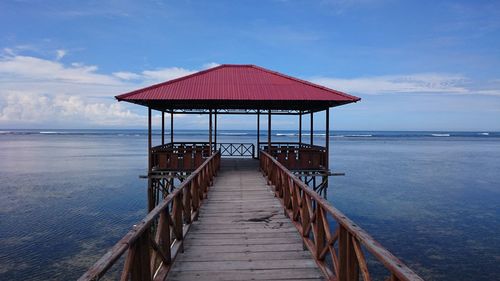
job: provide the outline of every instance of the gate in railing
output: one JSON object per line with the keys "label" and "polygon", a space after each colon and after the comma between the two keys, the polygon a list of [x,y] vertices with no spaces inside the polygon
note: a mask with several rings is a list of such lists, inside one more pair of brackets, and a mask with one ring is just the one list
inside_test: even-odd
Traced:
{"label": "gate in railing", "polygon": [[221,156],[240,157],[254,157],[255,159],[255,145],[252,143],[217,143],[216,148],[217,150],[221,152]]}

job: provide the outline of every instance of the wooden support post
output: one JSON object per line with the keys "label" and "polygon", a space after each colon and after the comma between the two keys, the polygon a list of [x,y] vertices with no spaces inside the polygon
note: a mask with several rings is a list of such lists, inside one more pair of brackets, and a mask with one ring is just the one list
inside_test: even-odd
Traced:
{"label": "wooden support post", "polygon": [[149,248],[150,240],[149,230],[143,233],[135,242],[133,248],[134,246],[134,261],[131,270],[131,280],[134,281],[152,280],[151,270],[150,265],[150,246]]}
{"label": "wooden support post", "polygon": [[299,111],[299,138],[298,136],[299,140],[299,147],[301,146],[302,142],[302,111]]}
{"label": "wooden support post", "polygon": [[166,144],[165,143],[165,113],[166,112],[162,111],[162,122],[161,133],[162,145]]}
{"label": "wooden support post", "polygon": [[[260,144],[260,110],[257,110],[257,145],[256,143],[257,148],[257,158],[259,158],[259,153],[258,151],[260,151],[259,142]],[[255,155],[254,156],[255,158]]]}
{"label": "wooden support post", "polygon": [[210,108],[209,113],[209,155],[212,155],[212,111]]}
{"label": "wooden support post", "polygon": [[352,235],[344,227],[340,225],[339,228],[338,252],[339,254],[339,272],[338,281],[355,281],[359,280],[359,268],[357,260],[356,255],[352,241]]}
{"label": "wooden support post", "polygon": [[170,142],[173,143],[174,141],[174,114],[173,109],[171,113],[170,128],[170,140],[171,138]]}
{"label": "wooden support post", "polygon": [[328,169],[329,169],[329,143],[330,139],[329,128],[329,108],[327,108],[325,112],[326,116],[326,120],[325,121],[326,125],[325,132],[325,148],[326,152],[325,159],[325,168]]}
{"label": "wooden support post", "polygon": [[271,153],[271,110],[269,110],[268,113],[268,142],[267,140],[268,146],[268,152]]}
{"label": "wooden support post", "polygon": [[215,110],[214,117],[214,149],[217,150],[217,110]]}
{"label": "wooden support post", "polygon": [[152,150],[151,152],[152,144],[152,112],[151,108],[148,108],[148,172],[151,172],[152,168]]}
{"label": "wooden support post", "polygon": [[314,136],[314,123],[313,118],[314,116],[314,112],[311,111],[310,116],[310,144],[312,145],[315,143],[313,142]]}
{"label": "wooden support post", "polygon": [[148,188],[147,192],[148,196],[148,212],[149,212],[154,209],[155,203],[155,195],[153,189],[153,181],[151,177],[152,167],[153,169],[152,161],[153,163],[152,154],[152,112],[151,108],[148,108],[148,176]]}
{"label": "wooden support post", "polygon": [[[178,193],[178,195],[174,198],[173,207],[172,214],[173,212],[173,233],[175,237],[178,241],[182,241],[183,239],[183,198],[182,193]],[[184,252],[182,246],[181,251],[182,252]]]}

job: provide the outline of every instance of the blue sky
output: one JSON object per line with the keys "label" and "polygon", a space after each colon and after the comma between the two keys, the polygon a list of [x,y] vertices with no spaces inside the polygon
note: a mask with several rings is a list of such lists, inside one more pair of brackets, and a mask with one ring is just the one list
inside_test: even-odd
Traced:
{"label": "blue sky", "polygon": [[[362,102],[332,109],[332,129],[373,130],[459,130],[500,131],[500,1],[409,1],[373,0],[271,1],[0,1],[0,128],[143,128],[146,124],[145,111],[142,107],[116,102],[112,96],[134,89],[187,74],[222,63],[243,63],[255,64],[362,97]],[[253,118],[231,117],[220,121],[227,128],[255,128]],[[206,128],[206,118],[202,116],[179,116],[185,128]],[[288,118],[279,118],[276,123],[282,129],[294,128],[297,122]],[[318,116],[317,127],[322,128],[323,118]]]}

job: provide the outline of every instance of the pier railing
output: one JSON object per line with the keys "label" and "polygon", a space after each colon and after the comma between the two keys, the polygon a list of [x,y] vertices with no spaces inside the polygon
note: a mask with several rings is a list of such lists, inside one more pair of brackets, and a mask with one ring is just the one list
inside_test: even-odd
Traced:
{"label": "pier railing", "polygon": [[264,150],[288,169],[293,170],[322,170],[326,169],[326,164],[328,155],[325,147],[296,142],[271,142],[270,148],[268,147],[268,143],[261,143],[259,145],[260,150]]}
{"label": "pier railing", "polygon": [[149,280],[163,280],[172,266],[173,261],[178,253],[183,251],[183,241],[193,221],[197,219],[202,200],[206,197],[207,193],[220,166],[220,152],[217,151],[204,162],[182,182],[180,186],[171,193],[144,218],[88,270],[85,274],[80,277],[79,281],[98,280],[123,257],[125,258],[120,280],[144,281]]}
{"label": "pier railing", "polygon": [[311,253],[317,264],[327,278],[331,280],[348,281],[358,281],[361,275],[363,281],[372,280],[365,253],[369,253],[389,271],[389,280],[393,281],[398,280],[423,280],[415,273],[374,239],[366,232],[306,185],[296,177],[282,164],[269,153],[261,151],[260,158],[260,164],[262,171],[267,178],[269,184],[274,185],[276,196],[280,199],[286,214],[291,220],[301,235],[305,245]]}

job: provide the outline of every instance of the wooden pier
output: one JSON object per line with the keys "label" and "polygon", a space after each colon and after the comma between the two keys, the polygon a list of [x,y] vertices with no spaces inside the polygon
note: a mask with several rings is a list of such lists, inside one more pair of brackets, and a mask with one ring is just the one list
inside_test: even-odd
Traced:
{"label": "wooden pier", "polygon": [[[334,207],[317,192],[328,189],[328,177],[334,174],[329,169],[330,107],[356,102],[359,98],[305,81],[252,65],[223,65],[118,96],[118,100],[148,106],[148,172],[147,176],[148,212],[144,219],[137,224],[101,258],[80,277],[80,281],[107,279],[141,281],[188,280],[330,280],[348,281],[391,280],[418,281],[422,279],[356,224]],[[217,114],[243,114],[256,115],[257,135],[255,142],[225,143],[217,141]],[[208,142],[174,142],[174,114],[208,114]],[[273,115],[298,115],[298,142],[272,142],[271,119]],[[325,120],[324,147],[314,143],[314,113],[324,111]],[[152,109],[161,111],[161,145],[152,147]],[[310,116],[309,144],[303,141],[302,116]],[[267,117],[267,142],[260,142],[260,116]],[[170,113],[170,142],[165,144],[165,113]]]}
{"label": "wooden pier", "polygon": [[194,222],[184,242],[184,253],[179,253],[166,280],[279,280],[323,280],[323,276],[308,251],[304,251],[301,237],[289,219],[284,216],[283,208],[259,170],[258,161],[251,159],[222,159],[221,164],[221,169],[210,191],[208,198],[200,209],[198,221]]}

